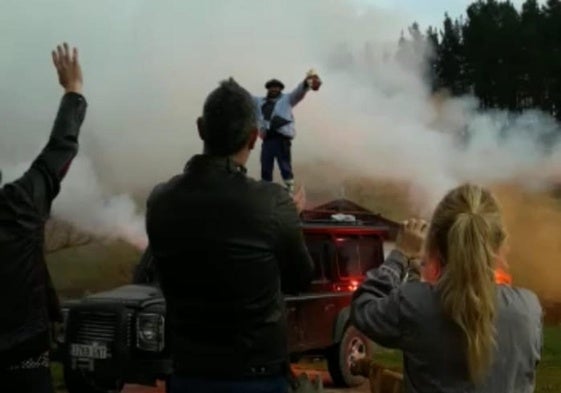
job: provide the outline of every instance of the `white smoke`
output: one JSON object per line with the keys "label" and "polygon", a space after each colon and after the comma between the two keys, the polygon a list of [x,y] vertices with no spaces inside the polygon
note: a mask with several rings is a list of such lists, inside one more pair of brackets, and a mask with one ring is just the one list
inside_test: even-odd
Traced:
{"label": "white smoke", "polygon": [[[142,247],[145,243],[142,203],[153,186],[182,170],[185,160],[202,149],[194,124],[207,94],[223,79],[232,76],[255,95],[264,93],[263,82],[272,77],[280,78],[289,89],[302,80],[309,67],[317,69],[325,83],[319,93],[310,93],[295,111],[298,133],[292,156],[297,164],[329,161],[347,169],[341,177],[358,175],[411,182],[415,204],[428,210],[445,190],[466,179],[486,183],[501,180],[518,180],[540,186],[560,172],[561,150],[554,147],[552,154],[546,156],[534,142],[536,131],[549,130],[556,125],[547,116],[535,113],[508,119],[504,113],[478,113],[472,98],[434,102],[419,70],[396,62],[394,55],[400,30],[411,22],[410,18],[385,9],[334,0],[239,1],[217,0],[194,1],[106,0],[60,0],[56,2],[4,0],[0,4],[0,42],[4,55],[0,61],[0,164],[7,178],[15,178],[38,152],[46,140],[61,95],[49,57],[50,49],[63,40],[79,47],[89,108],[82,131],[80,155],[70,170],[53,213],[87,230],[126,239]],[[249,161],[250,175],[259,177],[258,150]],[[458,132],[466,129],[472,134],[467,147],[458,140]],[[507,140],[498,137],[506,126]]]}

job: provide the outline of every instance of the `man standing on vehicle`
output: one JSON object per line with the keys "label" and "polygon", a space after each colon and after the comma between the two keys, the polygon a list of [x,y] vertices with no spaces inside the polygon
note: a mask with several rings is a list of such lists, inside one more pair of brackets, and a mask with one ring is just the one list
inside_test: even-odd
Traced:
{"label": "man standing on vehicle", "polygon": [[53,321],[61,320],[57,297],[44,258],[44,228],[54,199],[59,193],[61,182],[78,150],[78,135],[85,116],[87,104],[82,94],[82,77],[77,50],[70,51],[66,43],[52,53],[59,80],[65,91],[48,143],[23,176],[0,188],[0,299],[2,306],[0,317],[0,385],[5,392],[49,393],[54,391],[51,379],[49,359],[50,339],[50,326]]}
{"label": "man standing on vehicle", "polygon": [[168,330],[171,334],[171,349],[175,373],[168,384],[171,392],[285,393],[287,388],[288,362],[287,331],[283,291],[294,293],[305,289],[311,280],[313,267],[300,226],[297,204],[301,205],[300,195],[293,201],[286,191],[277,184],[256,181],[246,176],[246,163],[258,137],[257,121],[252,96],[233,80],[224,81],[205,100],[202,117],[196,122],[204,146],[203,154],[193,156],[187,163],[183,173],[155,187],[147,202],[146,227],[160,285],[166,301]]}
{"label": "man standing on vehicle", "polygon": [[294,178],[291,155],[291,145],[295,135],[294,118],[292,110],[305,96],[309,89],[318,90],[322,83],[320,78],[314,70],[310,70],[303,81],[289,94],[283,94],[284,84],[276,79],[269,80],[265,85],[267,92],[266,97],[255,97],[260,125],[260,133],[263,140],[261,154],[261,179],[268,182],[272,182],[273,178],[274,162],[276,158],[284,182],[288,191],[292,194],[294,190]]}

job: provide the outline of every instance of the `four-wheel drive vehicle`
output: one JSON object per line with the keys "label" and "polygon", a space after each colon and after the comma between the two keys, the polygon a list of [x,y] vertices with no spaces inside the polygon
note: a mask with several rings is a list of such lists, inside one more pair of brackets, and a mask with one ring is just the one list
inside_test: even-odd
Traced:
{"label": "four-wheel drive vehicle", "polygon": [[[285,297],[287,311],[289,348],[293,360],[309,355],[326,357],[331,377],[337,385],[354,386],[361,384],[365,380],[350,373],[350,355],[355,354],[372,357],[376,346],[349,323],[349,306],[352,294],[363,279],[366,271],[383,263],[385,241],[392,237],[389,223],[363,209],[360,215],[364,218],[372,218],[370,222],[360,221],[350,215],[327,209],[325,205],[303,215],[302,226],[308,248],[315,265],[314,279],[309,292]],[[55,360],[63,363],[66,386],[70,393],[85,393],[117,391],[126,383],[154,384],[158,379],[165,379],[172,371],[168,345],[165,318],[165,301],[155,282],[122,286],[110,291],[63,303],[65,322],[58,333]],[[151,259],[148,250],[141,261],[141,270],[150,271]]]}

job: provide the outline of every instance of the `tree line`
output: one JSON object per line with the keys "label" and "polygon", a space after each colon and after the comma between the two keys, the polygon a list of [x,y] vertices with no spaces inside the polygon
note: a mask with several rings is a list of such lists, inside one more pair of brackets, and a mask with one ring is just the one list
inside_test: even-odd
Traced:
{"label": "tree line", "polygon": [[425,74],[435,92],[444,89],[454,95],[473,94],[478,98],[483,109],[494,108],[518,112],[531,108],[543,110],[561,120],[561,0],[548,0],[544,5],[535,0],[526,0],[519,10],[510,1],[480,0],[468,5],[465,15],[453,19],[446,13],[441,28],[429,27],[424,34],[417,23],[410,26],[407,39],[403,33],[399,41],[398,56],[403,56],[407,50],[425,50],[426,65]]}

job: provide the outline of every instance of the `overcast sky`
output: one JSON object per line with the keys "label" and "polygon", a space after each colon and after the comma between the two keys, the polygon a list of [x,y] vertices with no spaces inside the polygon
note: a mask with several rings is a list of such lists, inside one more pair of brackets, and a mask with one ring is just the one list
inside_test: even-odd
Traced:
{"label": "overcast sky", "polygon": [[[410,19],[419,23],[423,29],[430,25],[441,27],[445,12],[449,13],[451,17],[455,18],[465,13],[466,7],[474,1],[468,0],[355,0],[360,3],[371,4],[379,7],[383,7],[388,9],[410,14]],[[512,3],[519,9],[525,0],[511,0]],[[542,0],[539,3],[543,3],[546,1]]]}

